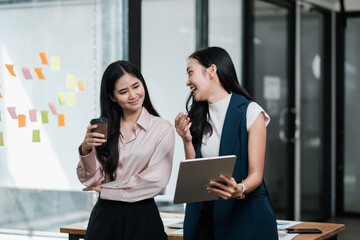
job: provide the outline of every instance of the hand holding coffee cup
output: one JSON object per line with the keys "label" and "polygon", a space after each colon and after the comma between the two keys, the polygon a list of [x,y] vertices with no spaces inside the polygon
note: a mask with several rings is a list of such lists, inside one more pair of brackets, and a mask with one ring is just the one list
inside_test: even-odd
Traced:
{"label": "hand holding coffee cup", "polygon": [[91,131],[93,132],[99,133],[103,134],[105,139],[107,139],[107,132],[108,122],[107,118],[103,117],[100,118],[92,119],[90,122],[91,125],[95,125],[97,126],[96,128]]}
{"label": "hand holding coffee cup", "polygon": [[100,146],[104,143],[106,142],[107,136],[107,126],[108,122],[106,118],[99,118],[95,119],[90,120],[90,126],[88,126],[85,138],[81,146],[81,149],[82,155],[86,155],[90,153],[92,148],[93,147]]}

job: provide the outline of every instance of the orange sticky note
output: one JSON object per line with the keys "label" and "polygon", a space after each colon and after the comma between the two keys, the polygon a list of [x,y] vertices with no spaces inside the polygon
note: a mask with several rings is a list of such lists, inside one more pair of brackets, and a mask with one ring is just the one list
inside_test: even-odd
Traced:
{"label": "orange sticky note", "polygon": [[1,92],[0,94],[0,98],[2,98]]}
{"label": "orange sticky note", "polygon": [[26,125],[25,121],[26,119],[26,115],[20,114],[18,114],[18,126],[21,127],[25,127]]}
{"label": "orange sticky note", "polygon": [[77,79],[77,92],[85,92],[85,80],[83,79]]}
{"label": "orange sticky note", "polygon": [[58,114],[58,126],[65,126],[65,115],[63,114]]}
{"label": "orange sticky note", "polygon": [[45,78],[42,72],[42,68],[34,68],[36,73],[37,74],[39,79],[45,79]]}
{"label": "orange sticky note", "polygon": [[39,52],[40,57],[43,65],[48,65],[47,57],[47,53],[45,52]]}
{"label": "orange sticky note", "polygon": [[14,65],[5,64],[5,65],[9,72],[12,76],[16,77],[16,76],[13,70]]}

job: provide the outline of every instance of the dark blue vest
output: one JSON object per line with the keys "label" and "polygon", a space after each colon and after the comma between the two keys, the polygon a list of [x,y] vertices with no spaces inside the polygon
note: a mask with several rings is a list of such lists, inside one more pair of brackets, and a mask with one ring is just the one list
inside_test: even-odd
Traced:
{"label": "dark blue vest", "polygon": [[[213,217],[214,227],[215,240],[234,240],[238,239],[245,240],[264,240],[277,240],[278,238],[275,215],[266,189],[264,181],[262,181],[261,185],[254,191],[248,194],[245,199],[241,200],[237,199],[223,200],[218,200],[214,201]],[[248,105],[251,101],[240,95],[233,93],[228,108],[225,119],[221,137],[219,155],[230,155],[235,154],[237,158],[233,175],[234,179],[239,183],[248,176],[248,135],[246,125],[246,113]],[[203,203],[197,202],[195,203],[188,203],[186,207],[184,225],[184,240],[192,240],[196,229]],[[201,157],[201,144],[198,144],[196,151],[196,158]]]}

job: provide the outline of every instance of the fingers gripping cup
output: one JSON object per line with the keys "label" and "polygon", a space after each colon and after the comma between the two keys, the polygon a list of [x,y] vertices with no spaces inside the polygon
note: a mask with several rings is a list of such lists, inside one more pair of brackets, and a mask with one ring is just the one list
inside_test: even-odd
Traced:
{"label": "fingers gripping cup", "polygon": [[90,122],[91,125],[97,125],[97,128],[93,129],[92,132],[95,132],[100,133],[105,135],[105,139],[107,139],[107,135],[108,119],[106,117],[102,117],[100,118],[92,119]]}

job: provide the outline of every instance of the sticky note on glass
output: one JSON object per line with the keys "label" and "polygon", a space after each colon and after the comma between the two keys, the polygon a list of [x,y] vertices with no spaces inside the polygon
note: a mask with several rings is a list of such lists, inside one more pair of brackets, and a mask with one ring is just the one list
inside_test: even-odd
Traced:
{"label": "sticky note on glass", "polygon": [[33,133],[32,142],[40,142],[40,130],[33,130]]}
{"label": "sticky note on glass", "polygon": [[45,52],[39,52],[39,53],[41,60],[42,64],[44,65],[48,65],[47,57],[47,53]]}
{"label": "sticky note on glass", "polygon": [[26,125],[26,115],[20,114],[18,116],[18,126],[21,127],[25,127]]}
{"label": "sticky note on glass", "polygon": [[25,78],[26,79],[33,79],[31,73],[30,74],[30,69],[27,67],[22,67],[22,71]]}
{"label": "sticky note on glass", "polygon": [[63,114],[58,114],[58,126],[65,126],[65,115]]}
{"label": "sticky note on glass", "polygon": [[4,146],[3,132],[0,132],[0,146]]}
{"label": "sticky note on glass", "polygon": [[64,92],[58,92],[58,96],[59,104],[62,105],[66,105],[66,93]]}
{"label": "sticky note on glass", "polygon": [[12,76],[16,77],[16,76],[13,69],[14,65],[6,64],[5,65],[9,72]]}
{"label": "sticky note on glass", "polygon": [[41,111],[42,123],[48,123],[49,122],[48,119],[48,111]]}
{"label": "sticky note on glass", "polygon": [[76,101],[76,99],[75,92],[68,92],[67,95],[67,101],[68,105],[75,105]]}
{"label": "sticky note on glass", "polygon": [[85,80],[83,79],[77,79],[77,92],[85,92]]}
{"label": "sticky note on glass", "polygon": [[69,73],[66,77],[66,87],[71,89],[75,89],[75,76],[70,74]]}
{"label": "sticky note on glass", "polygon": [[42,72],[43,69],[41,68],[34,68],[35,71],[39,79],[43,79],[41,80],[45,79],[45,78]]}
{"label": "sticky note on glass", "polygon": [[0,98],[2,98],[1,92],[0,94]]}
{"label": "sticky note on glass", "polygon": [[37,115],[36,117],[37,110],[35,109],[30,109],[29,112],[30,121],[32,122],[36,122],[37,120]]}
{"label": "sticky note on glass", "polygon": [[52,113],[52,114],[56,115],[57,114],[56,107],[55,109],[56,104],[54,103],[48,103],[50,109]]}
{"label": "sticky note on glass", "polygon": [[51,59],[52,63],[51,68],[52,71],[60,71],[60,57],[52,57]]}
{"label": "sticky note on glass", "polygon": [[15,107],[7,107],[9,113],[12,118],[13,119],[17,119],[18,118],[16,112],[15,111]]}

